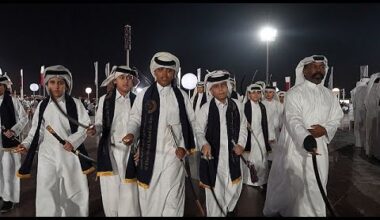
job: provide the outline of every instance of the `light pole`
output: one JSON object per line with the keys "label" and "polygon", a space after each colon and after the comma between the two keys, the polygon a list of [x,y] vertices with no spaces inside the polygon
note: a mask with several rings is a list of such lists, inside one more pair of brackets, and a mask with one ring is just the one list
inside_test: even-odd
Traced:
{"label": "light pole", "polygon": [[266,59],[266,84],[269,84],[269,42],[273,42],[275,39],[277,35],[277,30],[274,28],[267,26],[261,29],[259,34],[260,36],[261,41],[267,42],[266,43],[267,54]]}
{"label": "light pole", "polygon": [[129,53],[131,49],[131,26],[129,25],[125,25],[124,28],[124,48],[126,52],[126,64],[129,68]]}
{"label": "light pole", "polygon": [[89,87],[88,86],[85,90],[85,92],[86,92],[88,96],[88,100],[90,101],[90,96],[89,96],[92,91],[93,90]]}

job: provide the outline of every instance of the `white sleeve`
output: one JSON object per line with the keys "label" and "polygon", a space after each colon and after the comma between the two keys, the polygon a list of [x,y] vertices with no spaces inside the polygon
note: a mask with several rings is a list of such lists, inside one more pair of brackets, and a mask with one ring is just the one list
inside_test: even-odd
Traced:
{"label": "white sleeve", "polygon": [[[86,137],[87,139],[86,129],[81,126],[78,126],[78,128],[77,132],[74,133],[69,136],[66,140],[67,142],[71,143],[75,150],[76,149],[85,141]],[[75,103],[77,108],[78,114],[78,120],[81,124],[88,125],[92,122],[91,121],[87,111],[81,101],[74,98]]]}
{"label": "white sleeve", "polygon": [[303,100],[298,94],[290,93],[285,97],[285,119],[284,123],[288,132],[292,139],[295,145],[303,149],[303,143],[306,136],[310,135],[310,133],[307,129],[303,121],[301,103]]}
{"label": "white sleeve", "polygon": [[206,144],[209,144],[205,138],[207,125],[208,123],[208,119],[209,103],[211,102],[206,102],[200,109],[196,117],[197,126],[196,127],[196,136],[198,147],[201,151],[202,146]]}
{"label": "white sleeve", "polygon": [[266,109],[267,116],[268,130],[268,137],[269,141],[274,140],[275,140],[275,134],[274,119],[275,115],[273,109],[271,109],[270,103],[266,104],[265,103],[267,102],[263,102],[264,106],[265,104]]}
{"label": "white sleeve", "polygon": [[20,101],[14,98],[12,98],[12,99],[14,106],[16,119],[17,123],[10,129],[15,132],[16,135],[14,136],[19,136],[19,135],[22,131],[28,122],[28,116],[24,109],[24,108]]}
{"label": "white sleeve", "polygon": [[139,135],[139,131],[141,124],[143,101],[144,95],[147,89],[146,87],[146,89],[139,93],[137,95],[133,105],[131,109],[127,125],[127,134],[133,134],[135,138],[135,142],[136,140],[136,139]]}
{"label": "white sleeve", "polygon": [[326,129],[327,135],[323,136],[324,140],[325,138],[326,143],[330,143],[330,142],[333,138],[336,132],[336,131],[339,126],[344,115],[342,110],[339,104],[339,102],[336,96],[334,95],[332,95],[331,102],[332,100],[330,113],[329,115],[329,119],[326,123],[322,123],[321,126],[322,126]]}
{"label": "white sleeve", "polygon": [[247,128],[247,121],[246,117],[244,113],[244,109],[242,105],[242,103],[235,103],[238,105],[240,116],[240,128],[239,135],[238,144],[244,148],[245,148],[247,140],[248,133]]}
{"label": "white sleeve", "polygon": [[102,132],[102,128],[103,128],[102,124],[103,116],[103,107],[104,103],[105,95],[101,97],[100,97],[97,111],[96,113],[95,122],[96,136],[100,135]]}
{"label": "white sleeve", "polygon": [[[195,136],[197,128],[198,127],[197,122],[195,116],[194,110],[193,110],[191,102],[188,95],[185,92],[181,91],[182,94],[184,98],[185,105],[186,111],[191,128],[193,132],[194,137]],[[182,139],[181,137],[182,140],[180,140],[180,146],[185,146],[183,135],[181,135]],[[193,146],[196,147],[197,150],[197,146]],[[195,145],[197,145],[196,142]],[[192,145],[191,147],[193,147]]]}
{"label": "white sleeve", "polygon": [[[31,129],[30,129],[27,137],[23,140],[22,145],[26,146],[24,147],[28,149],[29,149],[38,125],[38,121],[40,106],[42,102],[43,101],[41,101],[36,108],[36,109],[33,116]],[[44,128],[44,122],[42,119],[40,130],[39,133],[39,143],[43,140],[44,136],[44,129],[41,129],[43,126]]]}

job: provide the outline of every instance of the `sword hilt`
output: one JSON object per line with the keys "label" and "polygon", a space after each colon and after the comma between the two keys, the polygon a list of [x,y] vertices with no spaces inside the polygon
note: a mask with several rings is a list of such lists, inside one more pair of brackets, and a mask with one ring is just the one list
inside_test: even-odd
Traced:
{"label": "sword hilt", "polygon": [[[5,131],[11,130],[6,128],[5,128],[4,124],[3,126],[2,124],[1,127],[2,132],[7,132]],[[8,139],[19,141],[17,142],[21,142],[17,137],[13,135],[11,138]]]}
{"label": "sword hilt", "polygon": [[64,140],[59,136],[57,134],[54,130],[49,124],[46,128],[49,132],[50,133],[56,138],[59,142],[60,143],[63,145],[67,142]]}

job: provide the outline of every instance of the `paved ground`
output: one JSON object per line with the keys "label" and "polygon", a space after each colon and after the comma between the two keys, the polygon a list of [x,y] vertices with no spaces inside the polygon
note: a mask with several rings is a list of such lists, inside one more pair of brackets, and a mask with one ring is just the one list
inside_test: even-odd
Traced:
{"label": "paved ground", "polygon": [[[330,151],[330,168],[329,179],[327,187],[328,197],[338,216],[352,217],[371,216],[380,216],[380,161],[372,158],[367,158],[362,151],[362,149],[354,147],[354,137],[352,131],[345,126],[341,126],[329,147]],[[241,196],[236,208],[237,216],[262,216],[262,211],[265,198],[265,194],[256,188],[244,185]],[[21,184],[21,201],[12,212],[0,215],[2,217],[27,217],[35,216],[35,178],[23,180]],[[88,176],[90,191],[90,216],[99,217],[104,216],[100,193],[99,181],[95,181],[95,174]],[[196,208],[190,189],[187,184],[186,191],[185,216],[201,216]],[[96,138],[88,138],[85,143],[89,150],[90,157],[96,158]],[[204,191],[196,187],[197,194],[200,195],[200,201],[204,205]],[[35,177],[36,166],[34,165],[33,173]],[[192,181],[197,186],[197,179]],[[343,124],[348,122],[346,120]]]}

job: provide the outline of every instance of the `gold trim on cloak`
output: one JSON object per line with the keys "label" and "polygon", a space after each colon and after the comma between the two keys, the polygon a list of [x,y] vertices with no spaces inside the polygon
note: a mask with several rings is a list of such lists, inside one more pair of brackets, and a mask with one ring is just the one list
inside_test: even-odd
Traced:
{"label": "gold trim on cloak", "polygon": [[97,172],[97,174],[95,175],[100,176],[113,176],[114,175],[112,171],[107,171],[103,172]]}
{"label": "gold trim on cloak", "polygon": [[137,181],[138,186],[143,187],[141,188],[148,189],[149,187],[149,185],[141,182],[139,181]]}
{"label": "gold trim on cloak", "polygon": [[235,184],[237,184],[241,181],[242,177],[241,175],[240,177],[239,177],[236,179],[232,181],[233,186]]}
{"label": "gold trim on cloak", "polygon": [[125,178],[127,179],[124,179],[124,183],[128,183],[126,184],[131,183],[137,183],[137,178],[129,179]]}

